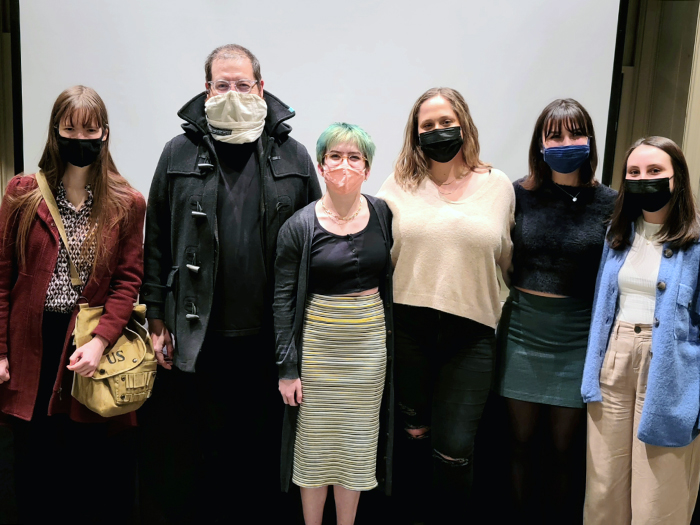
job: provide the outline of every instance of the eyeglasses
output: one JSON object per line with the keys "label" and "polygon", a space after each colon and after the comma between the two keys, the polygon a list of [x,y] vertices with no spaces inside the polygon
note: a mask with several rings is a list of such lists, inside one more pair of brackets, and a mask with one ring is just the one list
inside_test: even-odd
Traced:
{"label": "eyeglasses", "polygon": [[220,94],[224,94],[228,92],[232,89],[240,93],[250,93],[253,88],[258,82],[256,79],[255,81],[244,79],[231,82],[221,79],[213,81],[208,81],[207,84],[215,91]]}
{"label": "eyeglasses", "polygon": [[325,162],[328,167],[333,168],[337,167],[342,163],[343,159],[347,160],[349,166],[355,168],[364,168],[367,159],[365,157],[355,153],[344,155],[336,152],[332,152],[324,155]]}

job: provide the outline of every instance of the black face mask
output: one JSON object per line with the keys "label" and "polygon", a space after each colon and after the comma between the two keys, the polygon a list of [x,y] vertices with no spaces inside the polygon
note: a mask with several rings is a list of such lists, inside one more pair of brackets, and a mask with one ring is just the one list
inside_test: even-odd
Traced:
{"label": "black face mask", "polygon": [[56,130],[56,136],[58,144],[59,152],[61,158],[65,163],[69,163],[77,167],[84,167],[93,163],[98,157],[104,142],[101,137],[97,139],[76,139],[64,137],[59,134],[58,130]]}
{"label": "black face mask", "polygon": [[427,157],[439,163],[446,163],[452,160],[459,152],[464,142],[461,136],[459,126],[449,128],[437,129],[419,134],[419,143],[422,150]]}
{"label": "black face mask", "polygon": [[669,201],[671,197],[670,184],[670,178],[659,178],[661,179],[624,180],[625,198],[629,200],[633,206],[638,207],[647,212],[656,212],[665,206]]}

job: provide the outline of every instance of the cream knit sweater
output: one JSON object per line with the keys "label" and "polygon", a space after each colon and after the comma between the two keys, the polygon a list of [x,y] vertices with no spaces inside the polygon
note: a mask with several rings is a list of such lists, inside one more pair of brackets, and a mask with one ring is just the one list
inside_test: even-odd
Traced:
{"label": "cream knit sweater", "polygon": [[459,201],[449,203],[439,194],[436,186],[426,178],[412,191],[405,191],[396,182],[392,173],[376,195],[387,202],[393,214],[393,238],[392,259],[394,266],[394,299],[396,303],[431,308],[470,319],[495,328],[501,313],[497,265],[505,278],[511,262],[512,246],[510,231],[514,221],[515,196],[512,183],[502,171],[492,169],[488,178],[473,194]]}

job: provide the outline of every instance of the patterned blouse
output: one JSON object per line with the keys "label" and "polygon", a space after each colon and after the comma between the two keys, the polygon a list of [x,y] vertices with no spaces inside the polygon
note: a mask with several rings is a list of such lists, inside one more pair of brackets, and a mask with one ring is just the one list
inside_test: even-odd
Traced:
{"label": "patterned blouse", "polygon": [[[93,195],[90,185],[85,186],[88,196],[84,203],[78,211],[68,199],[64,185],[60,181],[56,197],[56,201],[69,243],[70,255],[78,270],[79,275],[83,283],[87,283],[90,275],[95,254],[95,247],[94,242],[84,254],[82,248],[90,230],[90,219],[93,203]],[[82,286],[72,286],[68,254],[62,239],[59,238],[60,246],[57,262],[47,292],[44,311],[71,313],[82,291]]]}

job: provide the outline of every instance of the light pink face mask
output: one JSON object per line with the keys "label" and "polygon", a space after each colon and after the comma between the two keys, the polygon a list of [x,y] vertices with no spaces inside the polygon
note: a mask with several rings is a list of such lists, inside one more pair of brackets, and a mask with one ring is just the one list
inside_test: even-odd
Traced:
{"label": "light pink face mask", "polygon": [[349,194],[358,191],[365,179],[364,169],[360,171],[348,166],[339,166],[335,168],[329,168],[324,165],[322,176],[332,191],[339,194]]}

